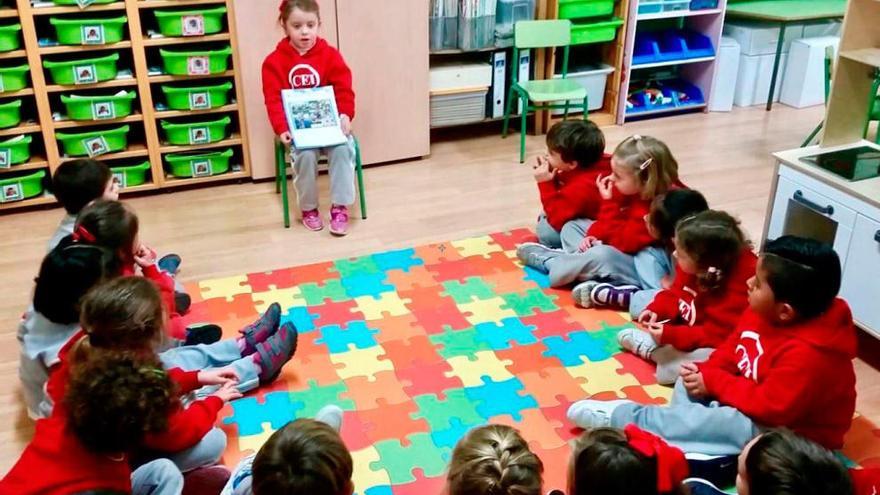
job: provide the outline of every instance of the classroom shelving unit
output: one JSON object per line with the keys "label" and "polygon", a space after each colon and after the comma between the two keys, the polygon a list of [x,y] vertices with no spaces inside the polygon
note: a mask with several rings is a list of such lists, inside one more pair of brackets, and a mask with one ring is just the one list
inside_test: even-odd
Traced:
{"label": "classroom shelving unit", "polygon": [[[29,84],[26,89],[13,92],[0,92],[0,104],[12,98],[23,98],[23,120],[16,128],[0,129],[0,141],[10,136],[33,135],[31,159],[23,164],[0,169],[0,180],[36,170],[45,171],[44,187],[56,167],[71,157],[65,156],[63,146],[56,138],[56,131],[67,133],[94,131],[99,133],[125,125],[130,127],[127,144],[124,149],[95,156],[115,168],[150,162],[144,184],[122,188],[123,193],[175,188],[251,177],[239,58],[236,50],[232,51],[226,71],[203,75],[170,75],[165,73],[159,50],[198,51],[238,45],[232,0],[102,0],[82,8],[77,5],[56,5],[45,1],[18,0],[16,8],[0,8],[0,27],[15,19],[22,24],[22,48],[0,54],[0,68],[26,63],[30,66]],[[122,41],[106,44],[60,45],[48,19],[103,19],[126,16]],[[154,12],[158,9],[179,10],[225,6],[221,32],[204,35],[165,37],[160,34]],[[44,65],[45,60],[69,60],[100,57],[113,53],[119,54],[118,74],[115,79],[89,84],[56,84]],[[60,95],[109,96],[121,90],[134,91],[133,112],[124,117],[107,120],[73,120],[67,117]],[[233,86],[224,105],[201,110],[173,110],[168,108],[162,85],[208,86],[230,82]],[[224,173],[182,178],[171,176],[166,158],[171,153],[209,152],[232,150],[229,170]],[[209,121],[229,116],[231,121],[222,140],[190,145],[170,145],[161,126],[162,121],[176,123]],[[55,202],[48,191],[39,196],[19,201],[0,203],[0,211]]]}

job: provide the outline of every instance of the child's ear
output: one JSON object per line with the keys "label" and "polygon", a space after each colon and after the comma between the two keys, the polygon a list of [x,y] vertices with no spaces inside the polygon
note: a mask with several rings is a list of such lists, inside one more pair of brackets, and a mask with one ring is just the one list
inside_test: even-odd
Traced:
{"label": "child's ear", "polygon": [[778,314],[780,321],[787,323],[791,322],[796,318],[797,314],[796,310],[788,303],[780,303],[778,309]]}

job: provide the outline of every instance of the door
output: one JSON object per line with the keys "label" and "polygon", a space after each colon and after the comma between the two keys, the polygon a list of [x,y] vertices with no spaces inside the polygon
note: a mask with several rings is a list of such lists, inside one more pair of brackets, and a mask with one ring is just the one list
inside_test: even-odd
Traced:
{"label": "door", "polygon": [[876,337],[880,338],[880,307],[878,303],[880,299],[880,247],[880,222],[858,214],[852,236],[847,266],[849,268],[844,271],[841,295],[851,306],[854,316],[862,325],[867,327]]}

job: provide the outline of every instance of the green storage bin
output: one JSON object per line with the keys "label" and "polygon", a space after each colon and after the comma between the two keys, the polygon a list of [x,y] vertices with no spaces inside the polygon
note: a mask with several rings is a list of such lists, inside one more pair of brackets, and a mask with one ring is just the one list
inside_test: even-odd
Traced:
{"label": "green storage bin", "polygon": [[623,24],[623,20],[614,17],[612,20],[602,22],[583,24],[572,24],[571,41],[572,45],[581,44],[598,43],[611,41],[616,38],[618,28]]}
{"label": "green storage bin", "polygon": [[214,7],[216,8],[176,10],[155,10],[154,14],[161,34],[165,36],[177,37],[184,36],[197,36],[218,33],[223,30],[223,18],[227,10],[225,6]]}
{"label": "green storage bin", "polygon": [[5,203],[23,200],[41,195],[44,191],[43,180],[46,176],[46,170],[39,170],[37,172],[23,176],[0,179],[0,203]]}
{"label": "green storage bin", "polygon": [[30,159],[30,148],[33,138],[31,135],[20,135],[0,142],[0,169],[11,168],[12,166],[26,162]]}
{"label": "green storage bin", "polygon": [[55,84],[65,85],[88,84],[115,79],[117,75],[117,63],[120,57],[119,53],[113,53],[103,57],[65,61],[44,61],[43,66],[48,69]]}
{"label": "green storage bin", "polygon": [[[83,8],[87,8],[88,5],[97,4],[107,4],[114,3],[121,0],[52,0],[55,5],[73,5],[80,6]],[[86,6],[82,6],[81,2]]]}
{"label": "green storage bin", "polygon": [[612,15],[614,8],[614,0],[559,0],[559,11],[558,18],[563,19],[576,19]]}
{"label": "green storage bin", "polygon": [[4,103],[0,103],[0,128],[8,128],[16,126],[21,122],[21,113],[22,99],[15,99]]}
{"label": "green storage bin", "polygon": [[21,39],[20,35],[21,29],[21,24],[17,23],[6,26],[0,26],[0,52],[5,52],[19,49],[21,45]]}
{"label": "green storage bin", "polygon": [[190,145],[212,143],[220,141],[227,137],[227,128],[231,122],[231,118],[228,115],[218,120],[187,123],[175,123],[164,120],[160,122],[161,126],[165,133],[166,140],[173,145]]}
{"label": "green storage bin", "polygon": [[120,42],[123,38],[124,27],[127,21],[126,15],[112,18],[100,19],[75,19],[52,17],[48,20],[54,27],[56,31],[58,42],[63,45],[102,45]]}
{"label": "green storage bin", "polygon": [[120,127],[111,129],[79,133],[70,133],[56,132],[55,136],[61,142],[65,154],[72,157],[79,156],[96,156],[111,152],[122,151],[127,148],[128,133],[130,129],[129,125],[125,125]]}
{"label": "green storage bin", "polygon": [[132,187],[144,184],[146,181],[146,173],[150,168],[150,161],[146,161],[137,165],[114,167],[110,168],[113,179],[119,184],[120,188]]}
{"label": "green storage bin", "polygon": [[30,66],[27,64],[11,67],[0,67],[0,92],[12,92],[24,89],[27,85],[27,79],[26,74],[30,71]]}
{"label": "green storage bin", "polygon": [[194,87],[179,87],[163,85],[160,87],[166,97],[168,108],[175,110],[201,110],[219,107],[227,104],[228,98],[228,93],[233,87],[232,82],[228,82],[218,85]]}
{"label": "green storage bin", "polygon": [[165,159],[170,167],[170,173],[175,177],[181,178],[210,176],[222,174],[229,170],[229,161],[233,154],[233,149],[228,149],[224,151],[211,152],[179,153],[165,155]]}
{"label": "green storage bin", "polygon": [[160,49],[160,54],[162,58],[165,72],[172,75],[204,75],[221,73],[227,71],[229,59],[232,53],[231,46],[216,50],[194,51],[175,51]]}
{"label": "green storage bin", "polygon": [[90,96],[62,95],[61,100],[65,107],[68,118],[75,120],[108,120],[126,117],[132,113],[132,102],[137,96],[134,91],[125,91],[125,92],[110,96]]}

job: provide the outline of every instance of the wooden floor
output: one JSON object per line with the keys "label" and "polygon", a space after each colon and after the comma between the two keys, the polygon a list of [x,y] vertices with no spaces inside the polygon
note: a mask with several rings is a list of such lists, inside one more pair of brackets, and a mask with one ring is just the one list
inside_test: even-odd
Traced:
{"label": "wooden floor", "polygon": [[[184,261],[180,278],[187,281],[266,270],[475,235],[533,224],[540,207],[530,168],[517,163],[518,136],[504,141],[495,134],[473,128],[437,136],[429,159],[368,168],[366,174],[370,220],[355,219],[350,236],[340,239],[332,238],[328,232],[312,233],[297,225],[288,230],[282,229],[280,203],[271,183],[232,185],[142,197],[129,200],[141,218],[141,238],[162,252],[177,251]],[[697,114],[647,121],[606,129],[609,150],[629,134],[639,133],[664,139],[679,160],[683,181],[704,193],[714,208],[725,209],[739,216],[754,241],[759,241],[773,168],[770,152],[795,147],[822,117],[822,108],[795,110],[779,105],[770,114],[759,108],[739,109],[732,113]],[[60,219],[62,211],[55,209],[3,216],[0,220],[0,272],[4,278],[0,295],[0,457],[0,472],[7,472],[32,433],[32,424],[23,413],[17,378],[18,349],[15,334],[19,317],[28,305],[33,280],[48,239]],[[880,423],[880,372],[858,361],[859,410]],[[543,152],[543,137],[529,136],[528,145],[530,157]],[[321,176],[322,197],[327,198],[327,179]]]}

